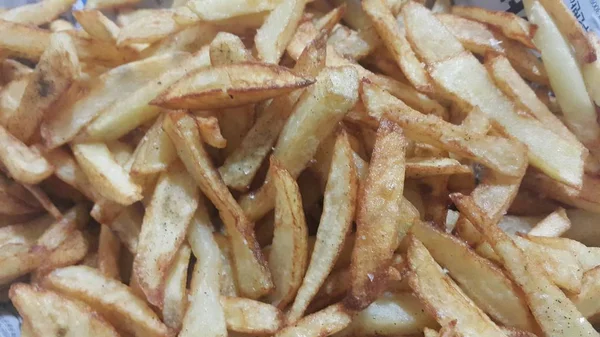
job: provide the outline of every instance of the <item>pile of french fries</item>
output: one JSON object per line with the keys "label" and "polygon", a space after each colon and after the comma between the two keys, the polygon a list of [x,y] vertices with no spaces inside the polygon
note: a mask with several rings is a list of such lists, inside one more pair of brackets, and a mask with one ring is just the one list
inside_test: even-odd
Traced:
{"label": "pile of french fries", "polygon": [[[458,336],[600,336],[593,324],[600,323],[600,247],[600,139],[597,111],[600,100],[600,41],[584,31],[561,0],[524,0],[528,21],[510,13],[452,6],[448,0],[429,4],[407,0],[176,0],[170,9],[133,9],[137,0],[89,0],[84,10],[72,12],[82,29],[56,18],[69,10],[74,0],[45,0],[0,12],[0,287],[3,301],[11,301],[23,318],[21,337],[70,336],[76,337],[273,336],[279,337]],[[115,22],[102,13],[107,8],[118,13]]]}

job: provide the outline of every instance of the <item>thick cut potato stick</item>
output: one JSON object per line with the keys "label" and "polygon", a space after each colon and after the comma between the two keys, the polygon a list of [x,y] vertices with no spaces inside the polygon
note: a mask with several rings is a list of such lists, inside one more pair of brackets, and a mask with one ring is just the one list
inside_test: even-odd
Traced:
{"label": "thick cut potato stick", "polygon": [[571,223],[564,208],[560,207],[535,225],[528,233],[528,235],[548,237],[560,237],[571,228]]}
{"label": "thick cut potato stick", "polygon": [[181,163],[174,163],[161,176],[154,191],[151,202],[145,213],[133,266],[133,270],[137,275],[139,284],[149,302],[159,307],[163,306],[165,284],[170,265],[185,237],[189,223],[198,205],[198,190],[195,185],[189,183],[191,178]]}
{"label": "thick cut potato stick", "polygon": [[369,171],[358,201],[356,240],[352,254],[351,271],[351,289],[344,303],[347,307],[358,310],[364,309],[385,290],[389,278],[388,270],[391,265],[393,253],[402,237],[398,234],[406,232],[411,223],[400,223],[401,202],[404,188],[405,166],[405,157],[407,142],[400,127],[392,122],[383,119],[377,132],[377,138],[369,166]]}
{"label": "thick cut potato stick", "polygon": [[[483,65],[470,53],[466,53],[461,45],[434,15],[421,5],[410,3],[403,7],[408,38],[417,53],[429,66],[429,72],[435,82],[458,102],[478,107],[484,113],[499,124],[507,134],[524,143],[528,148],[529,162],[555,179],[578,187],[581,186],[583,169],[583,152],[546,128],[537,120],[520,115],[512,103],[492,82]],[[463,76],[468,76],[469,80],[465,82]],[[441,48],[444,53],[438,53]],[[530,136],[536,133],[536,137]]]}
{"label": "thick cut potato stick", "polygon": [[317,233],[317,240],[314,247],[309,265],[298,293],[287,315],[288,322],[295,322],[302,317],[311,300],[316,294],[330,272],[339,256],[346,238],[349,232],[354,215],[357,189],[358,184],[350,146],[347,135],[343,132],[338,135],[335,147],[327,185],[325,191],[323,211]]}
{"label": "thick cut potato stick", "polygon": [[274,306],[257,301],[238,297],[232,297],[220,296],[220,302],[224,311],[228,330],[237,332],[255,334],[274,334],[282,328],[283,324],[283,314]]}
{"label": "thick cut potato stick", "polygon": [[[598,125],[595,107],[587,92],[579,64],[571,52],[571,48],[548,13],[539,2],[535,2],[529,10],[529,19],[540,27],[533,39],[540,51],[549,76],[550,82],[562,111],[566,123],[579,139],[593,150],[598,151],[600,139],[600,125]],[[564,6],[557,1],[544,1],[548,3],[555,3],[559,6]],[[587,38],[584,34],[583,39],[587,42]]]}
{"label": "thick cut potato stick", "polygon": [[454,6],[451,11],[453,14],[491,25],[500,29],[505,36],[518,41],[530,48],[536,48],[532,41],[532,38],[535,34],[537,27],[526,20],[513,13],[498,11],[493,11],[478,7]]}
{"label": "thick cut potato stick", "polygon": [[235,0],[224,2],[217,0],[191,0],[193,1],[188,1],[187,6],[195,12],[202,21],[216,21],[228,19],[250,14],[273,10],[283,0],[259,0],[252,2],[248,2],[244,0]]}
{"label": "thick cut potato stick", "polygon": [[138,145],[138,148],[135,152],[135,158],[130,171],[134,174],[142,174],[142,175],[158,173],[164,171],[177,157],[176,151],[170,139],[162,127],[164,118],[164,115],[160,115],[152,126],[144,136]]}
{"label": "thick cut potato stick", "polygon": [[105,225],[101,225],[98,247],[98,268],[105,276],[119,280],[120,280],[119,268],[118,264],[120,257],[121,242],[120,242],[118,237],[112,232],[111,228]]}
{"label": "thick cut potato stick", "polygon": [[408,137],[414,140],[425,142],[456,154],[479,162],[504,175],[515,177],[523,176],[527,163],[524,159],[525,150],[519,143],[504,138],[489,136],[476,137],[459,126],[455,126],[435,116],[421,114],[380,88],[363,80],[362,84],[361,97],[370,116],[376,120],[383,118],[388,118],[402,126]]}
{"label": "thick cut potato stick", "polygon": [[97,39],[115,44],[120,31],[120,28],[112,21],[108,18],[99,10],[91,9],[93,10],[85,10],[73,11],[73,15],[85,31],[91,36],[96,39]]}
{"label": "thick cut potato stick", "polygon": [[271,98],[288,93],[296,89],[304,87],[314,83],[313,79],[298,76],[284,67],[257,63],[239,63],[209,68],[191,73],[167,88],[150,103],[159,106],[171,109],[210,109],[234,107]]}
{"label": "thick cut potato stick", "polygon": [[411,84],[420,91],[425,92],[431,92],[433,88],[427,73],[424,68],[424,66],[417,58],[406,38],[403,29],[397,23],[392,13],[383,0],[364,0],[362,4],[364,11],[371,20],[378,33],[388,50],[396,61]]}
{"label": "thick cut potato stick", "polygon": [[133,294],[129,287],[115,280],[103,276],[98,270],[85,266],[73,266],[54,270],[42,282],[45,287],[74,299],[84,302],[102,315],[118,329],[139,337],[145,336],[160,337],[170,336],[169,330],[159,319],[149,306],[140,298]]}
{"label": "thick cut potato stick", "polygon": [[[247,189],[267,155],[270,151],[286,121],[287,116],[292,113],[294,105],[298,100],[304,89],[299,89],[288,94],[275,98],[258,117],[255,123],[244,137],[239,145],[226,159],[219,171],[225,183],[235,189]],[[326,35],[321,35],[308,45],[298,60],[293,70],[300,74],[316,77],[325,66],[326,52]]]}
{"label": "thick cut potato stick", "polygon": [[168,327],[176,331],[180,331],[188,302],[188,294],[186,286],[187,282],[188,269],[190,260],[191,250],[187,244],[182,244],[179,249],[177,254],[172,263],[165,283],[165,288],[162,313],[163,320]]}
{"label": "thick cut potato stick", "polygon": [[6,168],[12,178],[22,183],[29,184],[36,184],[45,179],[53,173],[54,167],[35,149],[28,147],[18,139],[8,132],[4,127],[0,126],[0,144],[4,144],[0,148],[0,161]]}
{"label": "thick cut potato stick", "polygon": [[163,72],[175,67],[189,56],[187,53],[175,52],[130,63],[115,68],[100,76],[97,82],[91,86],[85,94],[76,101],[51,116],[45,116],[40,130],[45,143],[50,148],[55,148],[72,140],[82,128],[88,124],[104,110],[130,96],[141,87],[157,77]]}
{"label": "thick cut potato stick", "polygon": [[[512,278],[522,289],[533,314],[545,335],[558,336],[600,336],[582,315],[575,306],[558,287],[552,284],[540,266],[535,262],[527,258],[526,254],[514,243],[510,237],[493,224],[481,210],[475,205],[470,197],[458,194],[451,194],[452,199],[458,208],[477,228],[485,237],[488,242],[493,246],[495,252],[499,255],[504,266]],[[559,302],[559,306],[554,304]]]}
{"label": "thick cut potato stick", "polygon": [[44,336],[50,333],[54,333],[59,334],[65,337],[90,337],[94,336],[103,337],[118,337],[119,335],[114,327],[87,305],[67,299],[54,292],[42,289],[22,283],[17,283],[10,287],[9,296],[20,314],[29,325],[33,336]]}
{"label": "thick cut potato stick", "polygon": [[180,158],[202,191],[213,203],[219,212],[232,246],[233,258],[237,275],[244,275],[244,279],[239,282],[240,292],[248,297],[257,298],[269,292],[273,286],[271,277],[253,232],[251,224],[221,179],[218,172],[213,165],[201,142],[199,133],[193,117],[181,112],[168,113],[164,123],[165,130],[173,142]]}
{"label": "thick cut potato stick", "polygon": [[352,319],[351,313],[340,303],[334,304],[320,311],[304,317],[295,323],[284,328],[274,335],[276,337],[292,337],[296,336],[317,337],[326,337],[332,335],[348,326],[351,323]]}
{"label": "thick cut potato stick", "polygon": [[410,237],[408,255],[408,263],[410,271],[409,278],[410,286],[425,305],[425,310],[430,314],[435,317],[439,324],[443,326],[452,322],[457,322],[455,329],[462,336],[505,336],[501,329],[473,303],[453,281],[442,270],[422,243],[414,237]]}
{"label": "thick cut potato stick", "polygon": [[213,230],[207,210],[203,200],[201,200],[196,213],[188,229],[188,240],[193,253],[197,260],[192,276],[190,296],[188,308],[185,314],[181,331],[179,337],[188,337],[201,335],[211,337],[227,337],[227,330],[225,316],[219,297],[221,285],[219,275],[221,267],[220,249],[213,237]]}
{"label": "thick cut potato stick", "polygon": [[108,199],[124,205],[128,205],[142,199],[141,188],[132,181],[128,174],[114,159],[107,146],[103,143],[88,143],[86,144],[76,144],[72,146],[73,152],[78,163],[88,178],[90,182],[99,193],[99,194]]}
{"label": "thick cut potato stick", "polygon": [[[299,98],[279,137],[273,153],[274,158],[294,177],[299,176],[300,172],[307,166],[317,150],[320,142],[331,133],[346,113],[358,101],[358,79],[357,72],[350,67],[331,67],[322,71],[317,78],[317,83],[306,90]],[[240,199],[240,205],[248,217],[252,220],[257,220],[273,208],[274,204],[274,190],[268,176],[265,184],[257,191],[251,193]],[[299,124],[305,125],[306,128],[298,129]]]}
{"label": "thick cut potato stick", "polygon": [[143,123],[151,120],[159,114],[161,109],[158,107],[150,105],[150,101],[172,84],[187,74],[210,65],[210,60],[207,53],[199,52],[180,60],[176,65],[169,68],[159,76],[141,86],[138,85],[129,95],[111,105],[105,110],[90,124],[84,129],[78,137],[81,141],[85,140],[88,141],[93,139],[114,140],[119,138]]}
{"label": "thick cut potato stick", "polygon": [[282,0],[278,6],[270,13],[262,27],[257,30],[254,40],[259,59],[264,62],[278,64],[281,57],[293,35],[302,17],[306,0]]}
{"label": "thick cut potato stick", "polygon": [[49,23],[63,13],[68,11],[75,2],[74,0],[46,0],[17,7],[0,14],[0,19],[8,21],[26,24],[34,26],[38,26]]}
{"label": "thick cut potato stick", "polygon": [[505,325],[533,332],[537,330],[537,325],[524,299],[520,298],[520,289],[509,279],[504,274],[498,267],[478,255],[465,244],[451,235],[446,234],[423,222],[417,221],[411,229],[411,233],[427,247],[430,253],[441,266],[447,269],[450,275],[470,298],[483,310],[497,321]]}
{"label": "thick cut potato stick", "polygon": [[307,245],[308,231],[302,206],[302,200],[298,186],[292,176],[285,170],[279,167],[274,159],[271,165],[273,181],[276,192],[274,230],[270,253],[268,260],[275,288],[274,292],[269,295],[270,302],[275,306],[281,309],[285,308],[293,299],[302,282],[306,268],[308,256],[308,249]]}

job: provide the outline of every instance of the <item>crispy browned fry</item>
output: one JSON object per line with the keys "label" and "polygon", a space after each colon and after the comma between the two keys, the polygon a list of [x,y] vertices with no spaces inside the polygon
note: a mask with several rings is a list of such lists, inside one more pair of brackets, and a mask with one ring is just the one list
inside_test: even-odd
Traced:
{"label": "crispy browned fry", "polygon": [[28,324],[34,336],[44,336],[50,333],[64,336],[65,337],[90,337],[94,336],[103,337],[118,337],[119,333],[100,315],[87,305],[65,298],[54,292],[42,289],[22,283],[17,283],[10,287],[9,297],[21,315]]}
{"label": "crispy browned fry", "polygon": [[200,140],[200,136],[193,117],[181,112],[172,112],[167,115],[164,124],[165,130],[173,142],[180,158],[202,191],[213,203],[219,211],[231,243],[235,268],[238,275],[244,275],[244,279],[239,282],[240,292],[246,296],[257,298],[269,292],[273,286],[269,272],[253,232],[252,225],[221,179],[218,172],[214,167]]}
{"label": "crispy browned fry", "polygon": [[285,170],[279,167],[274,159],[271,164],[273,183],[276,190],[274,230],[273,239],[268,260],[273,279],[275,290],[269,297],[270,302],[275,306],[281,309],[285,308],[293,299],[302,282],[306,268],[308,256],[307,240],[308,236],[300,192],[298,186],[291,175]]}
{"label": "crispy browned fry", "polygon": [[229,65],[209,68],[192,73],[170,86],[151,102],[152,104],[167,108],[176,109],[180,108],[207,109],[233,107],[256,102],[288,93],[295,89],[304,87],[314,83],[314,79],[297,76],[287,69],[278,66],[254,63],[239,63]]}
{"label": "crispy browned fry", "polygon": [[168,329],[144,301],[131,292],[130,288],[116,280],[105,277],[98,270],[85,266],[72,266],[54,270],[43,281],[43,286],[60,293],[86,303],[103,316],[118,329],[138,337],[145,336],[166,337],[171,335]]}
{"label": "crispy browned fry", "polygon": [[144,175],[158,173],[164,171],[177,157],[176,151],[169,137],[162,128],[164,115],[160,115],[152,126],[146,133],[138,145],[138,149],[136,149],[135,156],[131,169],[131,173]]}
{"label": "crispy browned fry", "polygon": [[349,294],[344,303],[347,307],[358,310],[364,309],[385,290],[389,276],[388,269],[391,264],[394,251],[410,223],[400,223],[400,215],[401,207],[399,202],[402,198],[404,185],[406,141],[400,127],[392,122],[383,119],[377,132],[377,137],[368,172],[358,203],[356,240],[352,254],[351,273],[352,285]]}
{"label": "crispy browned fry", "polygon": [[160,177],[152,197],[151,202],[145,213],[133,267],[134,272],[138,277],[138,281],[146,297],[150,303],[159,307],[163,306],[165,282],[170,265],[185,237],[189,223],[198,205],[198,189],[194,184],[190,184],[190,176],[181,163],[174,163]]}
{"label": "crispy browned fry", "polygon": [[408,262],[410,271],[409,278],[410,286],[425,305],[425,310],[431,315],[435,317],[439,324],[443,326],[457,320],[456,330],[463,336],[505,336],[501,329],[472,302],[454,282],[442,270],[422,243],[412,236],[409,237]]}
{"label": "crispy browned fry", "polygon": [[93,38],[108,42],[115,44],[120,31],[120,28],[100,11],[95,9],[73,11],[73,15],[85,31]]}
{"label": "crispy browned fry", "polygon": [[262,62],[278,64],[281,57],[293,35],[302,17],[306,0],[281,0],[279,4],[270,13],[265,22],[257,32],[254,39],[258,57]]}
{"label": "crispy browned fry", "polygon": [[61,14],[68,11],[75,2],[74,0],[45,0],[39,2],[16,7],[0,14],[0,19],[20,23],[36,26],[39,26],[50,22],[56,18]]}
{"label": "crispy browned fry", "polygon": [[28,147],[18,139],[8,132],[5,128],[0,126],[0,144],[4,144],[0,148],[0,161],[6,168],[12,178],[22,183],[29,184],[37,184],[53,173],[54,168],[36,149]]}
{"label": "crispy browned fry", "polygon": [[[321,140],[331,133],[345,114],[356,102],[358,98],[358,77],[356,71],[350,67],[331,67],[322,71],[317,78],[317,83],[309,88],[301,95],[283,129],[274,150],[273,155],[284,168],[289,171],[292,177],[297,177],[308,164],[315,154]],[[261,217],[274,207],[274,202],[272,185],[267,177],[265,184],[257,191],[245,196],[240,200],[240,204],[249,218],[255,220]],[[297,128],[301,122],[306,128]]]}
{"label": "crispy browned fry", "polygon": [[73,139],[81,129],[89,123],[103,111],[112,105],[130,96],[142,86],[157,77],[163,72],[181,63],[188,55],[184,53],[171,53],[134,62],[115,68],[104,74],[90,87],[86,93],[71,104],[51,116],[45,116],[44,121],[41,127],[41,132],[46,145],[50,148],[55,148]]}
{"label": "crispy browned fry", "polygon": [[493,11],[480,7],[454,6],[451,11],[453,14],[491,25],[501,30],[504,35],[510,38],[518,41],[530,48],[535,48],[532,39],[535,34],[537,27],[526,20],[511,12]]}
{"label": "crispy browned fry", "polygon": [[599,335],[585,318],[581,314],[574,305],[558,287],[552,284],[540,266],[532,260],[513,242],[511,238],[497,227],[474,203],[471,197],[458,194],[451,194],[452,199],[458,208],[477,228],[485,237],[500,257],[503,264],[511,277],[522,289],[534,316],[545,334],[555,336],[574,336],[578,335],[589,336],[595,336]]}
{"label": "crispy browned fry", "polygon": [[[255,123],[241,142],[226,159],[219,171],[225,183],[235,189],[247,189],[264,159],[270,151],[285,123],[287,117],[292,113],[294,105],[304,90],[300,89],[288,94],[275,98],[258,117]],[[326,35],[320,35],[307,47],[298,60],[293,70],[299,74],[316,77],[325,66],[326,51],[325,46]]]}
{"label": "crispy browned fry", "polygon": [[571,223],[564,208],[560,207],[542,220],[535,225],[527,234],[535,236],[554,237],[560,237],[571,228]]}
{"label": "crispy browned fry", "polygon": [[358,183],[352,157],[352,151],[346,134],[343,130],[338,136],[335,147],[327,185],[325,190],[323,211],[317,233],[317,239],[306,274],[296,297],[287,315],[288,322],[296,322],[303,315],[311,300],[316,294],[330,272],[339,256],[348,233],[354,216],[357,188]]}
{"label": "crispy browned fry", "polygon": [[527,165],[524,156],[525,150],[520,143],[505,138],[490,136],[479,136],[473,135],[459,126],[453,125],[433,115],[424,115],[412,109],[402,102],[382,89],[363,80],[362,85],[361,96],[370,117],[375,119],[388,118],[402,126],[408,137],[414,140],[425,142],[464,157],[481,163],[505,175],[515,177],[522,176]]}
{"label": "crispy browned fry", "polygon": [[[507,134],[524,143],[528,148],[529,162],[555,179],[577,186],[581,185],[583,169],[583,153],[569,142],[563,139],[546,128],[537,120],[519,114],[513,103],[494,85],[485,68],[473,55],[465,52],[462,46],[433,14],[424,7],[414,3],[409,3],[402,8],[407,29],[407,37],[417,53],[429,66],[429,72],[436,83],[442,88],[458,103],[479,107],[483,113],[499,124]],[[529,137],[534,133],[538,137]],[[464,76],[468,76],[469,80],[465,80]]]}
{"label": "crispy browned fry", "polygon": [[220,302],[223,308],[228,330],[238,332],[253,334],[274,334],[282,328],[283,324],[283,314],[274,306],[257,301],[238,297],[234,297],[220,296]]}
{"label": "crispy browned fry", "polygon": [[343,329],[349,325],[352,319],[351,314],[341,303],[338,303],[330,306],[320,311],[304,317],[292,325],[289,325],[278,332],[273,336],[280,337],[291,337],[301,335],[308,337],[324,337],[329,336]]}
{"label": "crispy browned fry", "polygon": [[163,320],[168,327],[176,331],[180,330],[182,326],[183,320],[188,304],[188,292],[186,287],[191,250],[189,246],[184,243],[179,248],[178,252],[171,265],[165,284],[165,288],[162,313]]}
{"label": "crispy browned fry", "polygon": [[142,198],[141,187],[134,183],[131,179],[127,171],[122,168],[114,159],[107,146],[103,143],[82,143],[72,145],[73,152],[78,163],[92,185],[99,194],[108,199],[123,205],[129,205]]}
{"label": "crispy browned fry", "polygon": [[387,48],[394,58],[411,84],[420,91],[425,92],[431,92],[433,88],[428,75],[424,68],[424,66],[417,58],[409,43],[406,39],[404,29],[398,25],[391,11],[386,5],[383,0],[366,0],[361,3],[364,11],[371,20],[373,25]]}
{"label": "crispy browned fry", "polygon": [[189,227],[187,238],[194,255],[197,259],[192,276],[189,305],[184,317],[182,328],[179,336],[184,337],[202,335],[212,337],[227,337],[227,330],[225,316],[219,297],[220,290],[219,275],[221,267],[221,260],[219,247],[213,237],[213,227],[203,199],[201,200],[195,215]]}
{"label": "crispy browned fry", "polygon": [[197,116],[195,119],[201,136],[203,141],[209,145],[216,148],[225,148],[228,143],[221,133],[219,126],[219,120],[215,117],[201,117]]}

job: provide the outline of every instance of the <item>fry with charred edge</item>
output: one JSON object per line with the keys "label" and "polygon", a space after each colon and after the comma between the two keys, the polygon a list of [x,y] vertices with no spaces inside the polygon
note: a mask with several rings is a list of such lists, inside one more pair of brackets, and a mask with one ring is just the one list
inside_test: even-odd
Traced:
{"label": "fry with charred edge", "polygon": [[274,292],[269,295],[269,301],[276,307],[283,309],[292,301],[301,284],[306,268],[308,253],[307,241],[308,237],[308,230],[306,225],[301,195],[298,186],[292,176],[285,170],[278,166],[276,159],[271,160],[271,171],[276,192],[275,201],[275,214],[273,240],[268,260],[275,288]]}
{"label": "fry with charred edge", "polygon": [[352,151],[346,134],[343,130],[338,136],[334,150],[331,167],[324,196],[324,204],[317,235],[317,239],[307,271],[293,303],[287,315],[288,322],[295,322],[302,317],[311,300],[316,294],[330,272],[339,256],[346,238],[351,228],[352,220],[354,216],[358,181],[352,157]]}
{"label": "fry with charred edge", "polygon": [[273,286],[270,274],[253,231],[252,225],[221,179],[218,172],[214,167],[210,158],[203,146],[193,117],[183,112],[172,112],[167,115],[163,127],[173,142],[180,158],[202,191],[213,203],[219,212],[232,246],[233,258],[237,275],[244,275],[244,281],[239,283],[240,291],[243,295],[253,298],[257,298],[269,292]]}
{"label": "fry with charred edge", "polygon": [[[273,155],[280,164],[284,168],[294,177],[298,177],[301,172],[309,163],[314,156],[321,141],[331,133],[346,113],[358,101],[358,74],[352,67],[331,67],[323,70],[317,78],[317,83],[305,90],[298,100],[280,135],[274,150]],[[242,197],[239,202],[246,215],[252,220],[257,220],[273,208],[274,204],[274,191],[268,175],[264,184],[256,191]],[[307,127],[298,128],[300,124]]]}
{"label": "fry with charred edge", "polygon": [[520,143],[505,138],[490,136],[479,136],[473,135],[461,128],[432,115],[424,115],[414,110],[384,90],[364,80],[361,87],[361,96],[370,117],[377,121],[382,118],[387,118],[399,124],[404,130],[409,138],[436,146],[456,154],[479,162],[507,176],[516,177],[522,176],[527,165],[524,155],[526,151]]}
{"label": "fry with charred edge", "polygon": [[39,151],[28,147],[23,143],[7,131],[4,127],[0,126],[0,144],[4,144],[0,148],[0,161],[6,168],[13,179],[26,184],[37,184],[52,174],[54,169],[45,158],[40,155]]}
{"label": "fry with charred edge", "polygon": [[534,316],[545,334],[551,336],[600,336],[591,325],[581,314],[574,305],[557,286],[550,281],[540,266],[528,258],[522,250],[517,247],[510,237],[492,223],[488,217],[475,205],[471,197],[456,193],[451,195],[452,200],[459,210],[463,214],[473,223],[493,247],[495,252],[499,255],[504,266],[512,278],[522,289]]}
{"label": "fry with charred edge", "polygon": [[356,240],[352,254],[351,271],[351,289],[343,304],[347,307],[356,310],[363,310],[384,291],[387,285],[388,276],[388,269],[391,264],[392,256],[399,240],[400,227],[408,224],[399,223],[405,175],[405,154],[407,143],[400,127],[396,124],[387,120],[382,120],[378,129],[376,141],[369,167],[369,171],[358,201]]}
{"label": "fry with charred edge", "polygon": [[137,201],[142,199],[141,188],[132,181],[129,175],[114,159],[107,146],[103,143],[87,143],[85,144],[76,144],[72,145],[73,152],[78,163],[94,188],[104,197],[123,205],[129,205]]}
{"label": "fry with charred edge", "polygon": [[501,30],[503,34],[509,38],[516,40],[528,47],[535,49],[535,45],[532,41],[532,37],[534,36],[538,27],[513,13],[498,11],[493,11],[478,7],[454,6],[451,11],[453,14],[470,19],[491,25]]}
{"label": "fry with charred edge", "polygon": [[463,336],[505,336],[501,329],[472,302],[454,282],[450,277],[443,273],[442,269],[434,260],[424,245],[413,236],[409,236],[408,263],[410,272],[409,281],[410,286],[425,305],[425,310],[430,314],[435,317],[439,324],[443,326],[455,320],[457,321],[456,330]]}
{"label": "fry with charred edge", "polygon": [[278,64],[281,57],[293,35],[301,19],[307,0],[282,0],[269,15],[262,26],[257,31],[254,39],[257,52],[259,59],[267,63]]}
{"label": "fry with charred edge", "polygon": [[139,238],[136,254],[133,265],[133,271],[137,276],[139,284],[149,302],[161,308],[163,307],[165,284],[170,265],[184,240],[191,219],[198,205],[199,196],[197,186],[189,183],[191,178],[181,163],[177,162],[169,167],[166,172],[162,173],[155,189],[149,206],[146,210]]}
{"label": "fry with charred edge", "polygon": [[[247,189],[263,161],[269,153],[286,121],[294,106],[305,89],[299,89],[288,94],[275,98],[258,117],[256,121],[241,142],[225,160],[219,171],[225,183],[235,189]],[[306,47],[297,61],[293,71],[299,74],[314,77],[325,67],[326,49],[326,34],[321,34]]]}
{"label": "fry with charred edge", "polygon": [[403,29],[397,23],[392,13],[383,0],[366,0],[362,2],[362,6],[366,14],[371,20],[373,25],[389,51],[411,84],[420,91],[425,92],[431,92],[433,88],[428,75],[424,68],[424,66],[417,58],[406,38]]}
{"label": "fry with charred edge", "polygon": [[179,331],[182,326],[183,320],[188,304],[187,279],[191,252],[190,247],[184,243],[180,247],[176,256],[171,264],[165,284],[165,288],[162,313],[163,321],[167,326],[175,331]]}
{"label": "fry with charred edge", "polygon": [[52,105],[59,100],[77,79],[80,75],[80,69],[79,60],[71,37],[65,33],[56,33],[51,35],[49,44],[42,55],[22,96],[21,103],[15,112],[11,115],[6,124],[7,130],[25,143],[29,143],[30,138],[36,131],[45,115],[51,113]]}
{"label": "fry with charred edge", "polygon": [[257,63],[237,63],[200,70],[189,74],[164,90],[159,96],[152,100],[151,104],[171,109],[209,109],[233,107],[256,102],[282,95],[314,83],[314,79],[301,77],[283,67]]}
{"label": "fry with charred edge", "polygon": [[278,332],[273,336],[278,337],[292,337],[301,335],[308,337],[326,337],[332,335],[348,326],[352,320],[351,313],[340,303],[330,306],[320,311],[304,317],[293,325],[289,325]]}
{"label": "fry with charred edge", "polygon": [[220,302],[224,311],[228,330],[238,332],[253,334],[274,334],[282,328],[283,324],[283,314],[274,306],[257,301],[238,297],[234,297],[220,296]]}
{"label": "fry with charred edge", "polygon": [[185,314],[181,331],[179,337],[188,337],[201,335],[211,337],[227,337],[227,329],[224,311],[219,298],[220,288],[220,281],[219,274],[222,267],[219,248],[213,237],[213,228],[204,200],[200,200],[197,211],[189,227],[187,237],[193,253],[197,260],[193,271],[188,309]]}
{"label": "fry with charred edge", "polygon": [[61,333],[65,337],[90,337],[94,336],[103,337],[116,337],[120,336],[113,326],[108,323],[104,318],[99,315],[90,307],[82,303],[73,301],[48,290],[44,290],[36,287],[21,283],[16,283],[11,286],[9,293],[10,299],[17,309],[19,313],[29,325],[33,336],[43,336],[51,332]]}

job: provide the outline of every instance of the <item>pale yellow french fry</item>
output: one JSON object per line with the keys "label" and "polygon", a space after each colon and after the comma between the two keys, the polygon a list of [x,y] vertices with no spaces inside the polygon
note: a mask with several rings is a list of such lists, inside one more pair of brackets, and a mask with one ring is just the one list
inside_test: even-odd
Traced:
{"label": "pale yellow french fry", "polygon": [[283,326],[283,314],[274,306],[257,301],[238,297],[231,297],[221,296],[220,300],[225,316],[228,331],[231,331],[254,334],[273,334],[280,330]]}
{"label": "pale yellow french fry", "polygon": [[52,174],[54,167],[35,149],[28,147],[18,139],[8,132],[5,128],[0,126],[0,143],[4,145],[0,147],[0,161],[6,168],[13,179],[26,184],[37,184]]}
{"label": "pale yellow french fry", "polygon": [[262,27],[258,29],[254,39],[256,49],[258,54],[258,58],[264,62],[278,64],[281,57],[293,35],[300,21],[307,0],[281,0],[279,4],[270,13]]}
{"label": "pale yellow french fry", "polygon": [[116,235],[112,232],[111,228],[105,225],[101,225],[98,247],[98,269],[106,276],[120,281],[120,276],[118,263],[120,256],[121,243]]}
{"label": "pale yellow french fry", "polygon": [[176,151],[170,139],[162,127],[164,118],[164,115],[160,115],[141,140],[135,153],[135,157],[131,169],[132,174],[139,174],[143,175],[156,173],[164,171],[177,157]]}
{"label": "pale yellow french fry", "polygon": [[183,7],[175,9],[164,9],[154,10],[151,15],[140,17],[121,28],[116,43],[121,46],[130,45],[137,43],[152,43],[160,40],[185,28],[185,26],[177,22],[174,17],[178,13],[191,17],[190,25],[194,24],[194,20],[198,20],[197,16],[187,7]]}
{"label": "pale yellow french fry", "polygon": [[219,32],[210,44],[210,53],[211,65],[216,66],[237,63],[254,60],[249,50],[246,49],[242,40],[237,36],[233,34],[225,32]]}
{"label": "pale yellow french fry", "polygon": [[46,0],[16,7],[0,14],[0,19],[20,23],[36,26],[38,26],[49,23],[63,13],[67,12],[75,2],[74,0]]}
{"label": "pale yellow french fry", "polygon": [[112,21],[104,15],[101,11],[94,9],[73,11],[73,15],[85,31],[93,38],[108,42],[115,44],[119,35],[121,29]]}
{"label": "pale yellow french fry", "polygon": [[561,207],[555,211],[550,214],[538,223],[527,233],[528,235],[550,237],[560,237],[571,228],[571,223],[564,208]]}
{"label": "pale yellow french fry", "polygon": [[351,313],[342,304],[338,303],[330,306],[320,311],[304,317],[295,323],[284,328],[278,332],[273,336],[280,337],[291,337],[301,335],[308,337],[330,336],[348,326],[352,320]]}
{"label": "pale yellow french fry", "polygon": [[236,0],[224,2],[217,0],[193,0],[187,2],[187,6],[195,12],[202,21],[215,21],[228,19],[250,14],[273,10],[282,0],[260,0],[250,3],[244,0]]}
{"label": "pale yellow french fry", "polygon": [[191,250],[189,246],[185,243],[180,246],[177,254],[172,263],[165,283],[165,288],[162,313],[163,320],[168,327],[176,331],[180,330],[182,326],[183,320],[188,304],[187,279]]}
{"label": "pale yellow french fry", "polygon": [[581,313],[592,323],[597,323],[599,318],[600,308],[599,304],[600,294],[600,268],[595,268],[588,271],[584,274],[582,288],[579,293],[570,295],[569,298]]}

